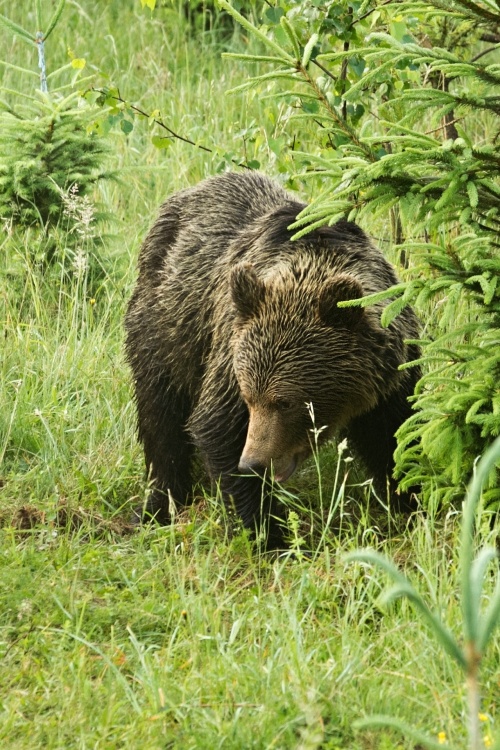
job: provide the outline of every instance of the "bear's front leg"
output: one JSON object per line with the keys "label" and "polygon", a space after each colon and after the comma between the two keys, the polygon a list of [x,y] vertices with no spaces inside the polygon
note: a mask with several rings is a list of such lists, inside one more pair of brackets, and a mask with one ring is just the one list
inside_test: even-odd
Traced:
{"label": "bear's front leg", "polygon": [[397,481],[393,478],[394,466],[394,453],[397,447],[396,432],[406,419],[410,417],[412,412],[408,397],[413,391],[414,385],[420,374],[419,369],[415,367],[411,370],[404,387],[391,394],[387,399],[381,400],[377,406],[369,412],[353,419],[346,430],[348,439],[355,452],[359,456],[374,479],[375,488],[383,498],[389,493],[390,506],[394,511],[409,515],[419,509],[417,497],[421,487],[416,487],[403,492],[397,490]]}
{"label": "bear's front leg", "polygon": [[209,468],[212,476],[220,475],[221,488],[227,504],[234,508],[243,525],[264,540],[264,546],[266,550],[286,549],[287,545],[284,540],[284,509],[282,505],[272,493],[270,484],[265,477],[238,474],[238,470],[236,466],[232,473],[221,473]]}

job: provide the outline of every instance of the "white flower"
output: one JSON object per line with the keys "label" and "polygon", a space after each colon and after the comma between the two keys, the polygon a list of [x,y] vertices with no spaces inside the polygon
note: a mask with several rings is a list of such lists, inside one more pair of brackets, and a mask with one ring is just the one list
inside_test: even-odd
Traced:
{"label": "white flower", "polygon": [[74,272],[77,277],[82,277],[88,269],[88,258],[86,253],[80,248],[76,253],[74,257],[72,265],[73,265]]}

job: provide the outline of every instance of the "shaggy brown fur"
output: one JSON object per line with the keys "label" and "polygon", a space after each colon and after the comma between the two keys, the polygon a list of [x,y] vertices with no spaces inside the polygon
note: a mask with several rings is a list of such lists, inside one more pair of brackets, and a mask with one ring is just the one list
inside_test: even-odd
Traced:
{"label": "shaggy brown fur", "polygon": [[[194,448],[201,452],[211,477],[220,479],[224,495],[231,498],[245,526],[268,523],[269,547],[281,544],[281,526],[268,515],[280,517],[277,505],[260,478],[267,473],[284,482],[311,451],[311,419],[306,404],[313,404],[316,427],[323,427],[322,440],[343,429],[380,489],[385,487],[393,469],[394,433],[411,412],[407,400],[419,375],[418,367],[398,372],[398,365],[417,358],[419,350],[403,341],[418,336],[417,319],[408,308],[385,330],[379,322],[383,303],[365,308],[338,308],[337,302],[388,288],[398,281],[391,266],[357,225],[345,222],[317,230],[293,243],[288,227],[305,206],[260,173],[235,174],[227,173],[176,194],[165,203],[141,250],[139,276],[126,318],[128,358],[133,372],[140,434],[153,487],[146,512],[165,524],[169,519],[169,497],[182,506],[188,499],[192,486],[191,465]],[[410,497],[394,495],[396,505],[409,509]]]}

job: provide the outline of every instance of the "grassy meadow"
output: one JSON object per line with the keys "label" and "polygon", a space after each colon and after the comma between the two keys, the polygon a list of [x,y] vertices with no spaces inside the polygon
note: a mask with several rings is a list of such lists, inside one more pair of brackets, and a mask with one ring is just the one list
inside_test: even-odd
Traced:
{"label": "grassy meadow", "polygon": [[[92,235],[82,235],[81,250],[85,258],[97,257],[104,270],[92,282],[73,260],[47,269],[39,262],[37,229],[18,230],[5,221],[0,234],[0,743],[5,750],[184,749],[416,750],[424,746],[392,729],[358,729],[354,722],[371,714],[388,714],[406,722],[448,748],[466,748],[466,694],[463,675],[404,599],[383,607],[379,599],[389,579],[376,569],[345,561],[345,555],[360,547],[372,547],[395,559],[458,638],[461,631],[458,560],[460,512],[417,517],[412,526],[392,517],[355,472],[349,455],[331,444],[307,464],[286,488],[294,555],[271,558],[253,547],[243,533],[234,532],[214,488],[200,483],[197,502],[167,528],[132,528],[129,510],[147,493],[141,449],[136,440],[130,377],[123,355],[123,314],[134,283],[137,254],[142,240],[164,197],[224,168],[231,160],[258,160],[261,169],[307,197],[315,187],[296,178],[288,150],[294,137],[288,109],[260,91],[226,94],[249,75],[248,66],[220,58],[224,50],[250,50],[253,42],[236,27],[209,13],[204,24],[185,16],[183,3],[169,2],[152,14],[136,0],[69,0],[62,18],[46,45],[48,72],[68,63],[68,49],[99,74],[98,82],[117,85],[121,95],[148,113],[158,109],[170,129],[210,150],[175,139],[166,150],[152,146],[148,120],[136,120],[128,136],[117,127],[111,130],[109,164],[117,179],[101,183],[93,198],[111,217]],[[500,732],[500,639],[497,635],[486,654],[481,670],[483,747],[492,747]],[[0,27],[0,58],[36,71],[36,49]],[[32,96],[38,80],[12,68],[2,68],[2,86]],[[34,32],[34,3],[0,3],[0,12]],[[374,232],[391,258],[388,227],[379,220]],[[483,541],[491,542],[494,534],[485,527]],[[493,590],[493,576],[486,586],[485,600]]]}

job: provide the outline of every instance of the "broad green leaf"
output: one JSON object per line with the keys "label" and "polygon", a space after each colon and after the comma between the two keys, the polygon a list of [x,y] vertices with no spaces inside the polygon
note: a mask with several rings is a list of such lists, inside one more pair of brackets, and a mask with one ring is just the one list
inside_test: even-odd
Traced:
{"label": "broad green leaf", "polygon": [[[462,602],[464,622],[464,635],[467,642],[475,643],[477,636],[477,615],[476,598],[472,589],[473,554],[474,532],[477,509],[480,499],[483,486],[490,472],[500,457],[500,437],[498,437],[485,453],[479,462],[469,485],[463,513],[460,558],[462,585]],[[483,635],[482,639],[483,643],[487,636]],[[496,625],[493,621],[488,627]],[[494,606],[493,615],[497,612]]]}
{"label": "broad green leaf", "polygon": [[134,126],[133,122],[130,122],[132,121],[126,119],[122,119],[120,122],[120,126],[122,131],[127,135],[133,130]]}
{"label": "broad green leaf", "polygon": [[152,144],[159,149],[168,149],[172,143],[172,139],[168,137],[161,137],[163,136],[154,135],[151,139]]}
{"label": "broad green leaf", "polygon": [[443,647],[460,665],[464,670],[466,666],[466,660],[462,651],[451,634],[439,619],[429,608],[405,575],[400,572],[393,562],[376,552],[369,550],[361,550],[345,556],[346,562],[360,562],[373,565],[383,570],[395,581],[396,585],[391,589],[384,598],[389,601],[396,598],[405,597],[412,602]]}
{"label": "broad green leaf", "polygon": [[489,605],[481,618],[479,625],[479,630],[477,640],[477,649],[480,654],[484,653],[490,638],[495,629],[500,625],[500,579],[497,575],[497,583]]}

